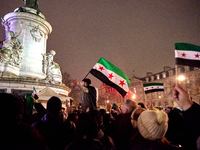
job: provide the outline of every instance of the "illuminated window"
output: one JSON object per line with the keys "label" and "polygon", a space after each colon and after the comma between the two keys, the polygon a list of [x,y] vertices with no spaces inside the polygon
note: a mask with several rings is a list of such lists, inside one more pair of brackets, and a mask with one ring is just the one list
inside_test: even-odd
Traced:
{"label": "illuminated window", "polygon": [[150,94],[146,94],[147,98],[148,100],[150,96],[149,97]]}
{"label": "illuminated window", "polygon": [[134,88],[134,93],[136,93],[136,88]]}
{"label": "illuminated window", "polygon": [[187,83],[190,83],[190,81],[189,77],[186,79]]}
{"label": "illuminated window", "polygon": [[169,76],[173,76],[173,70],[169,70]]}
{"label": "illuminated window", "polygon": [[166,78],[166,72],[163,72],[162,75],[163,78]]}
{"label": "illuminated window", "polygon": [[158,99],[159,98],[161,98],[161,92],[157,92]]}
{"label": "illuminated window", "polygon": [[152,94],[152,98],[154,99],[155,98],[155,94],[153,92]]}
{"label": "illuminated window", "polygon": [[154,81],[154,76],[151,76],[151,81]]}
{"label": "illuminated window", "polygon": [[164,92],[164,98],[168,97],[167,96],[167,92],[165,90]]}
{"label": "illuminated window", "polygon": [[156,77],[158,81],[160,78],[160,74],[157,74]]}
{"label": "illuminated window", "polygon": [[188,66],[184,66],[184,68],[185,72],[189,72],[190,71],[190,67]]}
{"label": "illuminated window", "polygon": [[140,94],[140,99],[143,99],[143,94]]}
{"label": "illuminated window", "polygon": [[177,74],[180,74],[181,72],[181,68],[177,68]]}

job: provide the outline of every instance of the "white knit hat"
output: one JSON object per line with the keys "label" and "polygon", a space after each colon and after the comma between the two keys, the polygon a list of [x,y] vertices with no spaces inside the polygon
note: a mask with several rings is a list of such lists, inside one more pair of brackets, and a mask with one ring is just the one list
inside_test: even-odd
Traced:
{"label": "white knit hat", "polygon": [[168,127],[168,118],[167,114],[163,111],[159,111],[149,110],[150,111],[145,111],[141,113],[138,119],[137,125],[138,123],[138,129],[141,135],[146,139],[150,140],[154,140],[160,139],[163,137],[164,137]]}

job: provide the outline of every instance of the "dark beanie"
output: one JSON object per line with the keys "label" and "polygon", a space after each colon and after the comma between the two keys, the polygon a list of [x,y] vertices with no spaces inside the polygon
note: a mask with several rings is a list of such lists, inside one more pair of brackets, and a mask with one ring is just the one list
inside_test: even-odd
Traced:
{"label": "dark beanie", "polygon": [[61,110],[62,106],[61,100],[57,97],[53,96],[48,100],[47,104],[47,108],[48,112],[59,112]]}
{"label": "dark beanie", "polygon": [[87,83],[89,86],[91,84],[91,80],[87,78],[86,78],[81,81],[83,81]]}

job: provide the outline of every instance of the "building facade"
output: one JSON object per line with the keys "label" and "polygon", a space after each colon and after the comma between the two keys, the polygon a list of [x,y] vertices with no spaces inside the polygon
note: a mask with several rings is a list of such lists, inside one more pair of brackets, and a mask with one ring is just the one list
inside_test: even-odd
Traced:
{"label": "building facade", "polygon": [[99,97],[98,102],[98,106],[103,107],[106,105],[104,104],[108,102],[112,104],[114,103],[118,105],[119,106],[123,104],[124,102],[124,98],[119,94],[117,90],[109,86],[104,83],[102,83],[100,87],[98,89]]}
{"label": "building facade", "polygon": [[[192,100],[196,102],[196,103],[200,103],[200,72],[199,68],[186,66],[179,66],[176,68],[170,68],[164,69],[164,71],[154,74],[150,74],[147,76],[143,78],[141,78],[142,84],[138,84],[133,82],[135,81],[131,79],[130,90],[136,89],[135,94],[137,95],[135,100],[138,102],[142,102],[145,104],[148,102],[152,103],[154,107],[158,107],[161,106],[164,108],[167,106],[173,106],[174,104],[174,100],[172,96],[173,85],[177,83],[183,84],[188,90],[189,93]],[[144,93],[143,87],[143,83],[162,83],[164,84],[164,91],[155,92],[147,94]]]}
{"label": "building facade", "polygon": [[[129,87],[130,93],[126,95],[124,99],[122,97],[119,93],[110,87],[103,84],[102,85],[99,90],[99,95],[104,97],[106,101],[107,99],[112,101],[111,102],[111,103],[115,103],[119,105],[121,105],[124,103],[125,99],[131,99],[136,101],[137,102],[143,102],[144,104],[151,103],[155,107],[160,107],[164,108],[167,106],[173,106],[174,104],[174,100],[172,97],[173,84],[179,83],[184,85],[188,90],[190,96],[192,100],[199,104],[200,104],[200,69],[195,67],[183,66],[179,66],[176,68],[164,67],[164,71],[153,74],[154,73],[147,73],[147,76],[142,78],[138,78],[134,77],[130,79],[130,83]],[[145,83],[163,83],[164,85],[164,91],[155,92],[147,94],[144,93],[143,84]],[[112,92],[115,91],[116,93]]]}

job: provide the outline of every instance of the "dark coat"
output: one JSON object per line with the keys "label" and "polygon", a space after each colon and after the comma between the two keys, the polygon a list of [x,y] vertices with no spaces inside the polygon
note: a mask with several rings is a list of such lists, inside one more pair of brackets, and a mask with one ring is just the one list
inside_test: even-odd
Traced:
{"label": "dark coat", "polygon": [[1,135],[0,148],[2,150],[47,150],[47,148],[43,139],[38,130],[34,128],[29,124],[20,121],[16,123],[10,123],[2,124],[2,122],[1,121],[0,130],[0,137]]}
{"label": "dark coat", "polygon": [[89,110],[91,111],[97,109],[96,100],[96,89],[92,86],[87,86],[87,87],[89,91],[87,94],[87,92],[83,92],[81,100],[82,110],[82,112],[86,112],[86,111],[89,106]]}
{"label": "dark coat", "polygon": [[112,137],[110,138],[113,138],[115,145],[116,149],[119,150],[123,149],[127,149],[128,146],[130,142],[130,139],[134,131],[134,129],[131,123],[131,113],[124,113],[126,114],[121,114],[116,116],[116,120],[113,123],[113,130],[110,136]]}
{"label": "dark coat", "polygon": [[72,139],[74,135],[75,129],[75,128],[71,122],[72,121],[64,120],[63,121],[62,115],[56,114],[47,113],[42,119],[42,120],[33,124],[34,127],[38,129],[41,135],[43,136],[47,146],[48,146],[49,150],[61,150],[65,149],[66,146],[72,142]]}
{"label": "dark coat", "polygon": [[77,143],[78,142],[74,142],[68,145],[65,150],[105,150],[102,144],[99,140],[95,139],[89,139],[91,140],[86,139],[82,139],[82,140]]}
{"label": "dark coat", "polygon": [[178,146],[179,145],[184,145],[185,141],[185,137],[184,137],[186,133],[184,133],[188,130],[187,129],[186,125],[181,115],[175,111],[173,110],[171,110],[168,114],[169,121],[168,122],[168,129],[166,135],[165,135],[168,141],[169,141],[173,144]]}
{"label": "dark coat", "polygon": [[193,101],[193,105],[187,110],[182,112],[183,119],[186,124],[186,125],[188,129],[186,137],[186,145],[185,145],[187,149],[194,150],[192,149],[196,150],[197,149],[196,146],[196,141],[197,139],[200,135],[200,105],[194,102]]}
{"label": "dark coat", "polygon": [[148,140],[142,137],[138,130],[136,129],[134,134],[131,140],[131,143],[129,149],[134,150],[178,150],[183,149],[178,147],[177,147],[170,144],[169,143],[165,138],[159,140],[153,141]]}

